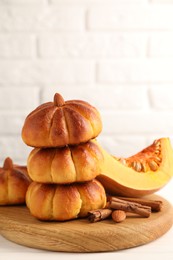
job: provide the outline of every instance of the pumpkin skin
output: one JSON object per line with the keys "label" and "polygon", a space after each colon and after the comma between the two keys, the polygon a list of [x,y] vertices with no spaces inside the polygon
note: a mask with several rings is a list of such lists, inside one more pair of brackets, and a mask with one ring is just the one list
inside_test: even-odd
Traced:
{"label": "pumpkin skin", "polygon": [[[164,187],[170,180],[173,175],[173,152],[169,138],[162,138],[158,140],[160,143],[160,151],[161,161],[156,170],[147,169],[146,172],[139,172],[128,166],[123,165],[120,161],[108,153],[100,146],[102,152],[104,157],[104,164],[102,164],[102,173],[96,178],[101,182],[105,189],[107,193],[113,195],[117,195],[129,197],[139,197],[147,195],[152,194]],[[142,151],[134,156],[126,159],[128,160],[140,160],[141,156],[145,157],[149,157],[154,158],[155,154],[153,147],[154,143],[152,145]]]}
{"label": "pumpkin skin", "polygon": [[59,94],[57,92],[54,96],[54,102],[48,102],[43,104],[38,107],[27,116],[24,123],[22,130],[22,139],[28,146],[35,147],[45,148],[46,147],[62,147],[68,145],[76,145],[80,143],[86,142],[95,137],[101,132],[102,128],[102,123],[100,115],[96,108],[92,106],[88,103],[84,101],[78,100],[74,100],[64,101],[63,97]]}

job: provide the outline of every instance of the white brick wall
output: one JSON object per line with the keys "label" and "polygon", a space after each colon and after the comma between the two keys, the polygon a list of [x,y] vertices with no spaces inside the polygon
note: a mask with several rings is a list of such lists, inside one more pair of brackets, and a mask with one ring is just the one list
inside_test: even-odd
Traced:
{"label": "white brick wall", "polygon": [[23,5],[0,5],[0,30],[8,32],[35,32],[54,31],[58,30],[65,31],[79,31],[83,30],[84,26],[84,8],[76,6],[77,7],[71,6],[65,6],[63,5],[58,7],[49,5],[27,5],[21,4]]}
{"label": "white brick wall", "polygon": [[173,32],[157,32],[152,34],[149,39],[149,48],[148,52],[151,57],[163,57],[161,58],[167,57],[165,58],[173,57],[173,47],[172,49],[173,43]]}
{"label": "white brick wall", "polygon": [[63,83],[75,84],[82,83],[90,83],[90,82],[94,83],[95,75],[95,62],[91,60],[73,60],[75,61],[69,60],[49,60],[47,61],[38,59],[40,60],[8,60],[0,61],[0,83],[7,84],[5,83],[11,84],[15,83],[16,84],[26,84],[28,83],[33,85],[42,83],[47,83],[51,85],[51,83],[56,83],[57,85]]}
{"label": "white brick wall", "polygon": [[20,136],[23,123],[27,114],[40,104],[52,100],[54,92],[60,92],[67,99],[83,99],[98,107],[103,120],[103,130],[99,137],[100,142],[109,151],[118,156],[128,156],[137,152],[156,138],[168,135],[173,141],[173,32],[173,0],[167,0],[44,0],[0,0],[0,161],[1,165],[6,156],[11,156],[15,162],[25,164],[30,148],[23,143]]}
{"label": "white brick wall", "polygon": [[101,32],[83,32],[81,33],[63,33],[65,34],[54,33],[41,35],[38,40],[40,57],[45,58],[99,58],[112,58],[121,57],[119,58],[128,57],[145,57],[146,51],[147,42],[148,38],[146,34],[140,33],[137,34],[132,32],[119,33]]}
{"label": "white brick wall", "polygon": [[28,59],[34,57],[36,54],[36,47],[35,36],[31,35],[25,35],[17,33],[0,33],[0,58],[5,59],[5,58],[10,59],[16,58],[17,59],[24,58]]}
{"label": "white brick wall", "polygon": [[10,111],[15,110],[28,110],[29,112],[37,106],[39,105],[39,88],[37,87],[32,86],[32,88],[30,87],[22,87],[24,88],[18,87],[1,87],[0,90],[0,109],[5,111],[6,110]]}
{"label": "white brick wall", "polygon": [[128,59],[125,61],[121,60],[111,61],[100,61],[98,64],[98,81],[100,82],[111,83],[138,83],[143,82],[148,83],[152,83],[157,82],[155,83],[173,82],[173,60],[169,59],[160,59],[162,60],[154,59],[150,58],[150,59],[146,58],[148,59]]}
{"label": "white brick wall", "polygon": [[128,29],[145,30],[149,30],[156,29],[154,30],[167,29],[172,29],[173,25],[172,12],[173,14],[173,6],[167,5],[151,5],[153,4],[143,5],[137,4],[125,5],[119,4],[121,5],[107,6],[106,4],[102,6],[92,7],[89,9],[88,14],[87,20],[88,28],[92,30],[124,30]]}

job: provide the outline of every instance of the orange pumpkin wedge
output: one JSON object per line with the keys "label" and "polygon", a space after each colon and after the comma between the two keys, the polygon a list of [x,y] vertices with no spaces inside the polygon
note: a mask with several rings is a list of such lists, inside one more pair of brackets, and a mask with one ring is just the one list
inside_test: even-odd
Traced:
{"label": "orange pumpkin wedge", "polygon": [[100,146],[102,152],[104,157],[104,162],[101,166],[101,174],[96,178],[101,182],[105,189],[108,194],[124,196],[131,197],[139,197],[151,194],[159,190],[163,187],[169,182],[173,175],[173,152],[169,138],[162,138],[155,141],[149,146],[140,152],[128,158],[119,158],[114,157],[108,153]]}

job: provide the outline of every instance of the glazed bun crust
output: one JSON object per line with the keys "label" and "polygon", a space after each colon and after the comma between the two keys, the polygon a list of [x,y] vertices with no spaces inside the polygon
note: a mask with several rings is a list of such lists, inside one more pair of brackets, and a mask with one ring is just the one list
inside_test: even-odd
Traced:
{"label": "glazed bun crust", "polygon": [[91,181],[79,184],[60,185],[52,184],[44,184],[40,183],[32,182],[29,187],[26,196],[26,203],[32,215],[37,218],[41,220],[54,221],[63,221],[73,219],[80,217],[87,217],[88,211],[104,207],[106,203],[106,196],[105,191],[102,185],[96,180]]}
{"label": "glazed bun crust", "polygon": [[25,203],[25,197],[27,189],[31,181],[27,175],[27,168],[23,166],[22,167],[13,165],[11,160],[10,158],[6,158],[4,165],[0,170],[0,205],[10,205],[21,204]]}
{"label": "glazed bun crust", "polygon": [[75,146],[69,146],[61,148],[52,148],[42,149],[36,148],[32,150],[28,158],[27,165],[29,177],[35,182],[48,183],[66,184],[68,183],[88,181],[93,179],[100,174],[100,168],[103,162],[103,157],[102,153],[94,140],[86,143]]}
{"label": "glazed bun crust", "polygon": [[68,145],[75,145],[81,143],[86,142],[91,139],[96,137],[101,132],[102,128],[102,124],[101,120],[100,115],[96,108],[92,106],[88,103],[80,100],[76,100],[64,101],[61,95],[57,93],[54,97],[54,102],[50,102],[43,104],[38,107],[26,117],[22,130],[22,138],[25,143],[30,146],[35,147],[62,147]]}

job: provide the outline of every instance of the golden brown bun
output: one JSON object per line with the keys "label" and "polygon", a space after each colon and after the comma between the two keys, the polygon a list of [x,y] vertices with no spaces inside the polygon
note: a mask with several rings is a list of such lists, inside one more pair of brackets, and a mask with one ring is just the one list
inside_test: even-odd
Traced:
{"label": "golden brown bun", "polygon": [[88,103],[80,100],[70,100],[65,102],[60,94],[56,93],[54,97],[54,102],[49,102],[41,105],[28,115],[24,123],[22,131],[22,137],[24,142],[28,145],[34,147],[61,147],[67,145],[73,145],[88,141],[89,140],[96,137],[100,133],[102,129],[102,124],[99,112],[92,106]]}
{"label": "golden brown bun", "polygon": [[31,182],[30,178],[27,175],[27,170],[26,166],[13,165],[12,161],[10,158],[6,158],[6,159],[2,168],[0,168],[0,205],[4,205],[21,204],[25,203],[25,198],[26,192],[28,187]]}
{"label": "golden brown bun", "polygon": [[68,146],[60,148],[51,148],[43,149],[36,148],[32,150],[28,158],[27,166],[29,175],[32,180],[37,182],[46,183],[51,183],[64,184],[76,182],[80,182],[87,181],[91,180],[100,174],[100,168],[103,161],[103,156],[97,145],[94,141],[89,141],[89,142],[75,146]]}
{"label": "golden brown bun", "polygon": [[89,210],[93,210],[104,207],[106,203],[106,196],[105,191],[102,185],[96,180],[91,181],[79,184],[62,185],[50,184],[44,184],[32,182],[28,189],[26,196],[26,203],[32,215],[41,220],[52,220],[63,221],[87,216]]}

